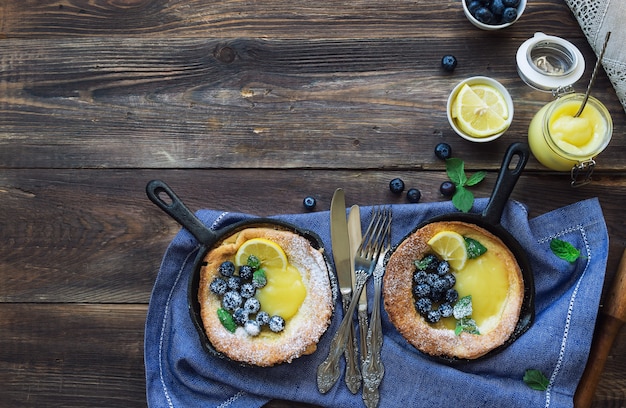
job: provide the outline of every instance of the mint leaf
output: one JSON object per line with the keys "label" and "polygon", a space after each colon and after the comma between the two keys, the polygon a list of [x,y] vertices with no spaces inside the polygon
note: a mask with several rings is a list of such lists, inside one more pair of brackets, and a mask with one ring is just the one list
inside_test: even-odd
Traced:
{"label": "mint leaf", "polygon": [[484,171],[475,172],[468,180],[464,167],[464,162],[457,158],[451,158],[446,160],[446,171],[449,178],[455,185],[456,190],[452,198],[453,205],[460,211],[467,212],[471,210],[474,200],[474,195],[466,187],[474,186],[484,179],[487,173]]}
{"label": "mint leaf", "polygon": [[261,265],[261,261],[260,260],[257,256],[253,255],[249,255],[248,259],[247,260],[247,265],[254,269],[254,270],[258,269]]}
{"label": "mint leaf", "polygon": [[220,321],[225,328],[232,333],[234,333],[236,329],[237,326],[233,319],[232,315],[229,312],[222,308],[217,309],[217,314]]}
{"label": "mint leaf", "polygon": [[465,317],[457,321],[455,329],[455,335],[459,335],[463,332],[467,332],[467,333],[479,335],[480,333],[477,326],[475,321],[469,317]]}
{"label": "mint leaf", "polygon": [[418,270],[423,271],[427,269],[430,265],[430,264],[434,262],[435,258],[427,256],[422,259],[423,260],[417,260],[413,262]]}
{"label": "mint leaf", "polygon": [[452,198],[452,202],[455,207],[459,210],[463,212],[469,212],[473,205],[474,199],[474,195],[469,190],[462,186],[457,186],[456,190]]}
{"label": "mint leaf", "polygon": [[465,242],[468,255],[468,259],[473,259],[478,257],[486,252],[487,248],[480,243],[479,241],[469,237],[464,237]]}
{"label": "mint leaf", "polygon": [[473,296],[469,295],[459,299],[455,304],[453,308],[453,315],[455,319],[460,320],[467,317],[471,316],[473,311],[472,304],[472,297]]}
{"label": "mint leaf", "polygon": [[466,183],[466,186],[473,186],[477,184],[485,178],[487,173],[484,171],[479,171],[470,176]]}
{"label": "mint leaf", "polygon": [[255,288],[260,288],[264,287],[267,283],[267,278],[265,274],[264,269],[259,269],[255,271],[254,271],[253,275],[252,282]]}
{"label": "mint leaf", "polygon": [[581,255],[580,251],[568,242],[557,239],[552,239],[550,242],[550,247],[553,253],[558,257],[571,263],[575,262]]}
{"label": "mint leaf", "polygon": [[534,369],[527,369],[523,377],[523,381],[531,388],[535,390],[543,391],[547,390],[549,383],[548,379],[541,371]]}
{"label": "mint leaf", "polygon": [[448,176],[453,183],[458,186],[464,186],[467,181],[464,169],[464,163],[462,160],[455,158],[450,158],[446,160],[446,171]]}

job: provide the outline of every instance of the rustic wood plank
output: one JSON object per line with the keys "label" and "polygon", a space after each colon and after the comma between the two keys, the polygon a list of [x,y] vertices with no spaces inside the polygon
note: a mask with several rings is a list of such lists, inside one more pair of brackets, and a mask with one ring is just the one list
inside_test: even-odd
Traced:
{"label": "rustic wood plank", "polygon": [[[12,304],[2,303],[0,307],[0,393],[3,397],[0,401],[0,407],[83,407],[87,406],[112,407],[146,407],[143,359],[143,330],[147,305],[30,304],[26,303]],[[594,407],[612,408],[620,406],[624,398],[624,373],[626,362],[624,336],[620,336],[609,359],[594,401]],[[265,408],[312,407],[312,405],[281,401],[271,401]]]}
{"label": "rustic wood plank", "polygon": [[[146,303],[165,249],[180,227],[147,199],[144,192],[147,181],[154,178],[164,179],[191,209],[210,208],[264,215],[305,212],[301,202],[306,195],[314,195],[318,202],[317,211],[328,210],[334,189],[341,186],[346,190],[347,204],[406,203],[406,199],[389,193],[388,184],[393,177],[402,177],[407,185],[420,188],[423,202],[444,201],[437,188],[447,178],[443,171],[393,171],[367,172],[310,170],[213,170],[209,171],[89,170],[4,170],[0,176],[0,236],[0,302],[61,302]],[[614,271],[626,242],[626,222],[623,216],[623,203],[626,199],[623,179],[612,176],[597,176],[593,184],[580,189],[570,189],[566,175],[550,176],[528,173],[521,178],[513,194],[513,198],[526,203],[532,216],[590,197],[600,197],[611,237],[609,271]],[[478,197],[489,197],[496,175],[492,173],[473,190]],[[548,204],[544,198],[549,196],[552,201]]]}
{"label": "rustic wood plank", "polygon": [[[361,37],[365,32],[387,38],[422,37],[443,36],[454,37],[464,31],[479,32],[467,20],[458,1],[401,0],[392,2],[373,2],[358,0],[349,2],[331,1],[316,4],[303,0],[292,1],[276,0],[245,3],[225,0],[208,2],[200,0],[187,1],[112,0],[95,2],[87,0],[58,1],[53,0],[39,0],[26,2],[0,2],[0,33],[6,38],[93,37],[204,37],[224,38],[231,37],[290,38],[307,39],[330,38],[335,39]],[[581,31],[564,2],[544,1],[531,1],[518,25],[501,32],[483,33],[485,37],[506,36],[523,30],[541,31],[549,27],[559,27],[559,32],[566,37],[581,37]]]}
{"label": "rustic wood plank", "polygon": [[[481,167],[497,168],[497,158],[509,142],[526,140],[528,123],[541,106],[551,100],[551,95],[530,89],[517,75],[514,62],[516,47],[521,41],[499,37],[488,42],[475,36],[461,39],[368,40],[266,41],[255,39],[213,40],[189,39],[126,39],[8,40],[0,51],[0,103],[3,128],[0,134],[0,162],[4,167],[51,168],[272,168],[278,163],[284,168],[430,168],[435,165],[431,146],[443,139],[474,155]],[[463,78],[476,75],[491,75],[508,87],[515,102],[515,120],[504,138],[488,145],[473,144],[457,137],[447,122],[445,107],[450,90]],[[602,71],[595,86],[607,96],[603,101],[613,115],[615,137],[600,160],[615,170],[626,170],[626,142],[618,136],[626,132],[626,118],[606,76]],[[475,56],[463,59],[453,75],[445,75],[438,64],[444,51],[462,56],[470,48]],[[228,64],[217,60],[224,46],[233,51],[235,60]],[[577,42],[588,60],[595,58],[584,39]],[[528,169],[542,169],[533,159]],[[498,62],[502,58],[512,62],[507,66]],[[362,160],[351,160],[357,154]]]}
{"label": "rustic wood plank", "polygon": [[143,327],[145,323],[146,305],[133,305],[37,304],[12,304],[2,303],[0,309],[0,407],[34,407],[145,406],[145,379],[143,361]]}

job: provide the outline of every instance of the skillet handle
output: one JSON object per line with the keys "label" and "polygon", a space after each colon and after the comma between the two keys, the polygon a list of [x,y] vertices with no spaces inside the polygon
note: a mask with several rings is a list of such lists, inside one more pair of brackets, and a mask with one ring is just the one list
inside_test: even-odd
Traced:
{"label": "skillet handle", "polygon": [[[146,187],[146,194],[150,200],[187,230],[201,243],[205,245],[210,245],[216,241],[216,235],[211,229],[207,228],[170,188],[166,183],[160,180],[151,180]],[[168,202],[161,194],[166,194],[169,198]]]}
{"label": "skillet handle", "polygon": [[[495,225],[499,225],[506,204],[529,158],[530,153],[527,143],[517,142],[510,145],[505,154],[498,177],[495,183],[494,188],[489,201],[481,216],[489,223]],[[511,169],[510,167],[513,161],[516,156],[519,157],[515,168]]]}

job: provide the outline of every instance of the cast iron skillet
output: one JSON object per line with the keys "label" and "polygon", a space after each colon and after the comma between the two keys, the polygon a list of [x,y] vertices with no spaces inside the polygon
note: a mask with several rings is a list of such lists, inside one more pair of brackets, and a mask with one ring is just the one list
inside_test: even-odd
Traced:
{"label": "cast iron skillet", "polygon": [[[310,231],[299,228],[291,224],[277,220],[265,218],[255,218],[238,222],[218,230],[214,231],[204,225],[186,206],[182,201],[170,188],[166,183],[160,180],[151,180],[146,187],[146,192],[149,199],[194,236],[199,242],[201,246],[195,259],[192,274],[188,288],[188,302],[191,319],[199,335],[202,346],[205,350],[213,355],[223,358],[229,359],[214,348],[206,335],[200,313],[200,305],[197,298],[199,286],[201,268],[204,264],[204,258],[211,249],[218,246],[226,238],[243,229],[257,227],[266,227],[293,232],[307,239],[315,249],[322,249],[322,242],[318,235]],[[322,251],[329,273],[333,298],[333,304],[337,299],[337,287],[334,274],[332,274],[324,251]]]}
{"label": "cast iron skillet", "polygon": [[[534,279],[529,259],[524,249],[514,237],[504,228],[499,224],[506,204],[520,175],[528,160],[530,154],[528,146],[523,143],[513,143],[508,147],[493,190],[487,205],[481,214],[473,213],[451,213],[431,218],[420,224],[404,238],[401,242],[416,231],[426,225],[434,222],[449,221],[459,221],[474,224],[490,232],[503,241],[513,254],[521,269],[524,285],[524,297],[518,322],[514,331],[506,342],[478,359],[492,355],[506,348],[530,328],[534,320],[534,298],[535,294]],[[448,362],[461,361],[469,361],[447,357],[436,357],[436,359]],[[387,259],[392,253],[387,254]],[[514,163],[517,156],[517,163]],[[514,168],[509,167],[514,164]]]}

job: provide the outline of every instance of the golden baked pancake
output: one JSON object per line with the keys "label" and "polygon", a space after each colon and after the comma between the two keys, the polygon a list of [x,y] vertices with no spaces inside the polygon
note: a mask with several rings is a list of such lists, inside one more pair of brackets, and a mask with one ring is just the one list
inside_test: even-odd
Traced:
{"label": "golden baked pancake", "polygon": [[[469,223],[451,221],[430,223],[411,234],[398,246],[388,260],[384,277],[384,305],[390,319],[405,339],[422,352],[435,356],[464,359],[474,359],[482,356],[506,342],[515,330],[521,310],[524,294],[524,284],[521,270],[513,254],[500,239],[484,229]],[[459,263],[460,269],[420,271],[431,257],[437,254],[428,242],[434,245],[435,237],[453,238],[458,235],[478,242],[487,250],[483,253]]]}
{"label": "golden baked pancake", "polygon": [[[314,353],[318,341],[329,325],[333,309],[333,296],[325,259],[320,251],[312,247],[307,239],[293,232],[268,228],[247,228],[227,238],[205,255],[206,264],[201,270],[198,294],[202,320],[207,337],[215,350],[233,360],[257,366],[268,366],[291,361],[299,356]],[[249,255],[260,256],[254,251],[265,251],[273,257],[252,268],[248,265],[242,269],[240,263],[246,264]]]}

